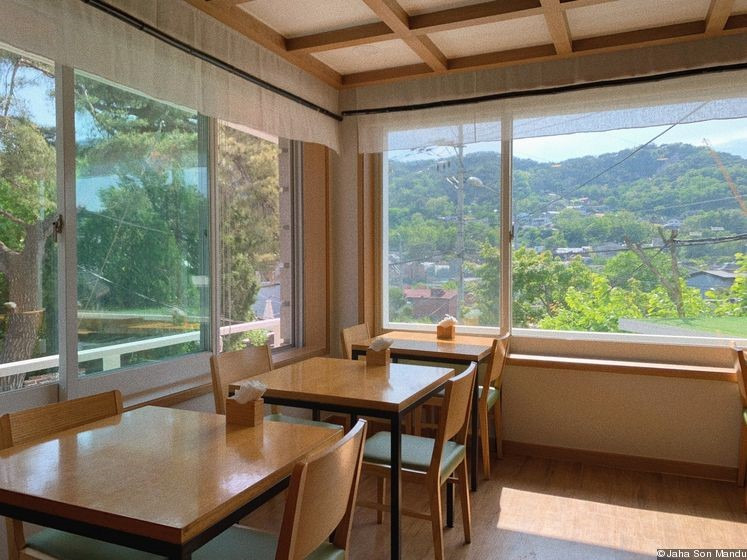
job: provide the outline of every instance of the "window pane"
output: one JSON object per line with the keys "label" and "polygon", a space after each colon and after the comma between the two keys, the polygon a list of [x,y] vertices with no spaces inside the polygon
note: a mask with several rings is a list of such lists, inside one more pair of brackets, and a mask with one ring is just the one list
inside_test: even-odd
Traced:
{"label": "window pane", "polygon": [[54,69],[52,65],[37,61],[23,54],[0,48],[0,304],[0,391],[7,391],[38,383],[57,380],[57,250],[52,238],[52,222],[56,217],[56,182]]}
{"label": "window pane", "polygon": [[224,351],[239,349],[247,344],[260,345],[268,342],[273,348],[293,344],[293,231],[291,173],[289,143],[252,131],[244,131],[221,122],[218,133],[217,176],[220,204],[221,320],[221,339]]}
{"label": "window pane", "polygon": [[514,326],[544,329],[737,338],[744,338],[747,331],[747,297],[745,292],[747,220],[747,119],[725,120],[516,140],[514,144],[513,194],[517,233],[513,262]]}
{"label": "window pane", "polygon": [[207,333],[209,300],[207,249],[208,234],[206,174],[199,161],[198,115],[78,73],[76,79],[76,103],[78,258],[78,281],[79,361],[81,374],[105,371],[208,349]]}
{"label": "window pane", "polygon": [[447,314],[455,316],[461,324],[498,326],[499,322],[500,172],[500,142],[488,142],[466,144],[457,141],[450,145],[433,146],[423,149],[390,151],[385,154],[384,193],[384,254],[389,263],[385,270],[385,323],[437,323]]}

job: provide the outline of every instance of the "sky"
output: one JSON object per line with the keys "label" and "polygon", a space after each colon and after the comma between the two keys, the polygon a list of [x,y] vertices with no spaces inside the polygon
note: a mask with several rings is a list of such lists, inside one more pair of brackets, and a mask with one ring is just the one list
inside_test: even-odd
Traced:
{"label": "sky", "polygon": [[[518,139],[514,141],[513,151],[515,157],[550,163],[589,155],[594,156],[634,148],[642,145],[666,130],[668,125],[642,128],[624,129],[603,132],[581,133],[531,138]],[[674,143],[686,143],[701,147],[705,137],[716,150],[747,158],[747,118],[740,119],[716,120],[677,125],[654,141],[655,145]],[[390,152],[391,159],[402,160],[448,157],[449,153],[436,151],[431,154],[415,153],[410,150],[399,150]],[[500,151],[500,142],[483,142],[465,145],[465,154],[483,151]]]}

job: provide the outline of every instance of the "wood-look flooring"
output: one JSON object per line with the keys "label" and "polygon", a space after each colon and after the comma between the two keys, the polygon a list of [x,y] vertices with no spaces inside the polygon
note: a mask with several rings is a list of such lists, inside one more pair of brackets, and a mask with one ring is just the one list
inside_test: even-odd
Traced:
{"label": "wood-look flooring", "polygon": [[[648,559],[655,557],[657,548],[747,548],[747,517],[742,508],[743,491],[736,484],[583,465],[576,463],[512,456],[493,462],[493,480],[481,482],[478,492],[472,494],[473,530],[472,544],[464,545],[458,499],[455,500],[455,527],[445,530],[445,557],[455,560],[471,559],[531,560]],[[375,511],[357,508],[352,537],[351,560],[385,559],[389,554],[388,520],[377,526]],[[416,519],[403,518],[403,559],[416,560],[433,558],[430,523]],[[278,532],[284,500],[282,495],[244,520],[249,525]],[[408,507],[425,507],[427,499],[420,486],[407,484],[404,489]],[[368,500],[375,497],[375,480],[363,479],[360,491]]]}

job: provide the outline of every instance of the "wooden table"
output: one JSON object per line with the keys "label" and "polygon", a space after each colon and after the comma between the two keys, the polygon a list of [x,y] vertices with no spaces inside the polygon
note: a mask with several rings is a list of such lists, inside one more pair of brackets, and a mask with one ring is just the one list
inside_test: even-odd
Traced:
{"label": "wooden table", "polygon": [[[452,364],[468,365],[472,362],[480,363],[488,359],[492,351],[493,338],[462,335],[457,334],[454,340],[440,340],[436,338],[435,332],[420,332],[392,331],[381,336],[394,340],[390,349],[393,360],[400,358]],[[472,402],[470,448],[469,454],[471,485],[471,490],[476,491],[478,486],[477,468],[478,440],[478,384],[475,383]],[[365,355],[366,350],[373,339],[352,343],[352,357],[355,361],[360,355]]]}
{"label": "wooden table", "polygon": [[[454,369],[416,365],[392,364],[385,366],[367,367],[365,362],[327,358],[313,358],[249,378],[264,383],[268,387],[264,397],[267,403],[345,413],[354,417],[361,415],[384,418],[390,420],[392,462],[391,467],[391,557],[398,560],[401,556],[401,427],[404,416],[434,395],[454,373]],[[242,381],[230,385],[230,390],[235,390]]]}
{"label": "wooden table", "polygon": [[286,487],[294,465],[310,453],[330,445],[342,436],[341,430],[272,422],[254,428],[226,425],[225,416],[158,407],[144,407],[107,419],[62,432],[57,437],[0,451],[0,514],[181,560]]}

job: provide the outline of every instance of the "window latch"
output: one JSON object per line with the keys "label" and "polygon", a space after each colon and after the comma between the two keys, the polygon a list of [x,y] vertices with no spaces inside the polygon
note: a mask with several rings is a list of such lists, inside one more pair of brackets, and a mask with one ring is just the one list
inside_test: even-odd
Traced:
{"label": "window latch", "polygon": [[54,222],[52,222],[53,229],[53,233],[54,243],[58,242],[58,236],[62,233],[64,225],[63,216],[60,214]]}

